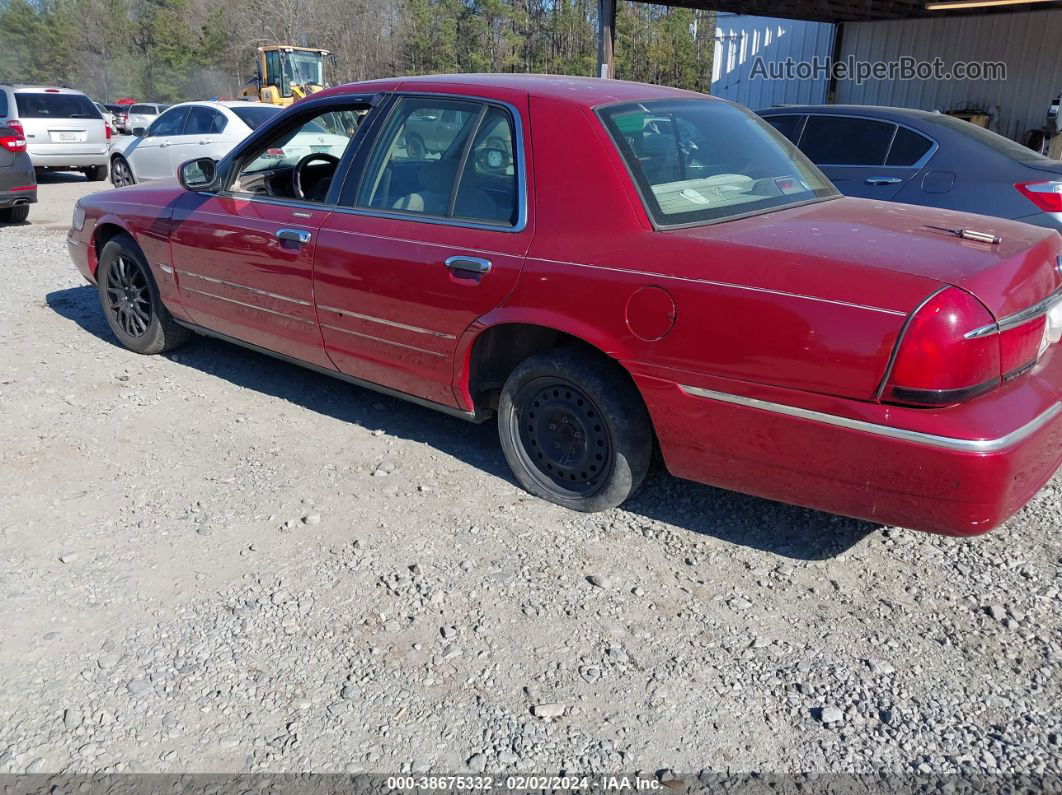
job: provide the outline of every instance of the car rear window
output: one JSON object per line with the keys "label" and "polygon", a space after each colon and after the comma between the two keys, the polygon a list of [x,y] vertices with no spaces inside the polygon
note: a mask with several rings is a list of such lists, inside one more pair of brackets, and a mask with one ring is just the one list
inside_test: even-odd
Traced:
{"label": "car rear window", "polygon": [[15,95],[19,116],[23,118],[90,118],[103,119],[98,110],[89,98],[79,94],[20,92]]}
{"label": "car rear window", "polygon": [[935,124],[955,131],[988,147],[998,153],[1018,162],[1034,164],[1058,163],[1053,160],[1018,143],[970,122],[944,114],[928,114],[922,118],[928,123]]}
{"label": "car rear window", "polygon": [[145,104],[135,104],[130,106],[128,112],[132,114],[141,114],[154,115],[158,114],[158,109],[155,105]]}
{"label": "car rear window", "polygon": [[607,106],[598,111],[630,171],[650,215],[658,226],[675,226],[714,222],[840,195],[819,171],[784,137],[756,115],[736,105],[711,99],[658,100]]}
{"label": "car rear window", "polygon": [[278,107],[230,107],[239,119],[251,129],[254,130],[275,116],[281,109]]}

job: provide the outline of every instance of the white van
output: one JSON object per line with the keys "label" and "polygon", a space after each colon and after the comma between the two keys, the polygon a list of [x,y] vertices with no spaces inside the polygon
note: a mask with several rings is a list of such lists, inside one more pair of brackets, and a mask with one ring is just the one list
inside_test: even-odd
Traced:
{"label": "white van", "polygon": [[110,130],[94,103],[82,92],[65,88],[33,86],[0,86],[0,123],[13,128],[22,130],[27,142],[27,150],[35,169],[81,170],[91,182],[106,179]]}

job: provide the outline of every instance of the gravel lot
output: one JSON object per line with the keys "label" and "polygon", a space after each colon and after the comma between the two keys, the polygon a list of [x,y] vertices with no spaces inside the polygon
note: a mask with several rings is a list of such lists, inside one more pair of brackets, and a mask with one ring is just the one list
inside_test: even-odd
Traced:
{"label": "gravel lot", "polygon": [[0,772],[71,771],[537,771],[766,771],[1062,773],[1062,481],[1057,478],[1014,521],[987,537],[964,541],[884,528],[653,475],[627,509],[586,517],[530,498],[512,483],[491,425],[473,426],[216,341],[202,339],[168,357],[145,358],[119,348],[107,330],[95,297],[66,258],[64,233],[74,198],[98,187],[71,176],[43,184],[28,226],[0,228],[0,339],[0,610]]}

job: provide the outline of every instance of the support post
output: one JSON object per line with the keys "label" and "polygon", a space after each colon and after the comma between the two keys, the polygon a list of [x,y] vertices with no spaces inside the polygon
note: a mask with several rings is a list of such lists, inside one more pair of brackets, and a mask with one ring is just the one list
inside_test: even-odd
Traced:
{"label": "support post", "polygon": [[616,0],[598,0],[599,33],[598,52],[598,76],[602,78],[611,78],[615,77],[614,66],[615,23],[616,17]]}

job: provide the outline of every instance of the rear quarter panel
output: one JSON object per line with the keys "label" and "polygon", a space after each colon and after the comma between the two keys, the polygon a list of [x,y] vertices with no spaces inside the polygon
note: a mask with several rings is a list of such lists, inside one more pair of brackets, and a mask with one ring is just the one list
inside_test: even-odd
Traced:
{"label": "rear quarter panel", "polygon": [[[712,240],[652,229],[623,164],[592,113],[560,102],[532,98],[531,111],[537,196],[537,229],[521,278],[505,306],[481,319],[480,327],[505,322],[538,323],[570,333],[598,347],[631,369],[681,379],[692,373],[866,399],[874,396],[907,313],[936,286],[932,280],[901,273],[874,273],[874,284],[868,290],[866,269],[814,257],[781,257],[766,243],[756,246],[728,241],[728,230],[747,229],[759,223],[756,217],[717,224]],[[579,163],[579,179],[573,179],[572,163]]]}

